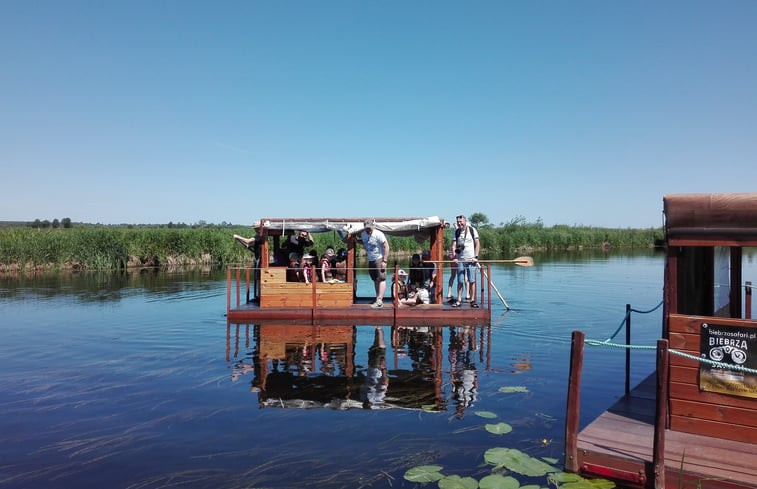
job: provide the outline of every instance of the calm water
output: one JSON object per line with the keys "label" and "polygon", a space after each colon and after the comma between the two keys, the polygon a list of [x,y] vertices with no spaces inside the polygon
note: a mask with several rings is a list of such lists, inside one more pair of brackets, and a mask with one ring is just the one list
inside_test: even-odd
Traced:
{"label": "calm water", "polygon": [[[637,255],[591,254],[537,256],[534,268],[499,266],[491,275],[513,311],[496,304],[491,328],[463,328],[455,325],[419,330],[392,328],[388,325],[359,325],[313,331],[312,327],[291,328],[289,339],[278,336],[282,328],[226,324],[224,272],[104,274],[0,280],[0,488],[79,488],[416,487],[402,478],[407,468],[426,463],[442,464],[445,473],[480,478],[491,471],[482,458],[487,449],[498,446],[517,448],[534,456],[557,458],[561,467],[570,333],[579,328],[590,338],[605,339],[615,331],[625,315],[625,303],[642,310],[654,308],[662,298],[663,255],[646,252]],[[585,359],[582,426],[599,414],[624,392],[624,356],[621,350],[589,348]],[[372,379],[376,326],[384,333],[389,384],[383,401],[396,409],[363,409],[361,399]],[[660,333],[661,308],[651,314],[633,314],[633,343],[652,345]],[[654,353],[633,352],[632,382],[642,380],[653,369]],[[477,411],[489,411],[514,428],[508,435],[490,435]],[[527,392],[505,394],[498,389],[507,386],[525,387]],[[522,484],[547,482],[519,477]]]}

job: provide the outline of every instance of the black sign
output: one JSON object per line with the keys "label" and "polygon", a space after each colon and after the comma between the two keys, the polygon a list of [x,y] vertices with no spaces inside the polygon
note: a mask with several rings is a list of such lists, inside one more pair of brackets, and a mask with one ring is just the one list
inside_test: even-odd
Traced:
{"label": "black sign", "polygon": [[[757,398],[757,374],[746,371],[743,369],[757,370],[757,328],[753,327],[727,325],[708,323],[702,323],[701,328],[700,357],[722,365],[714,365],[708,362],[700,362],[700,390]],[[727,368],[732,365],[737,368]]]}

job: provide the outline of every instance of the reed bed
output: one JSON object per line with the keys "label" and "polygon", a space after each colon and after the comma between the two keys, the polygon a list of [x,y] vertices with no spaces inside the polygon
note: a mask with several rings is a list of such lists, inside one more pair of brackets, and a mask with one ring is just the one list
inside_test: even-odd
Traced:
{"label": "reed bed", "polygon": [[[245,227],[213,228],[137,228],[103,226],[82,228],[56,229],[0,228],[0,271],[22,271],[76,269],[87,270],[115,270],[138,266],[159,267],[166,266],[205,265],[220,266],[250,263],[252,259],[251,253],[232,239],[232,234],[252,235],[251,229]],[[521,250],[559,251],[608,247],[615,248],[649,248],[664,236],[660,228],[638,229],[615,229],[574,226],[555,226],[547,228],[540,225],[526,223],[495,228],[488,226],[479,228],[482,254],[505,256]],[[412,238],[389,237],[393,253],[412,253],[428,247],[428,243],[418,243]],[[322,253],[328,245],[338,249],[346,246],[335,233],[314,234],[314,248]],[[445,237],[446,247],[452,238],[452,230],[448,230]]]}

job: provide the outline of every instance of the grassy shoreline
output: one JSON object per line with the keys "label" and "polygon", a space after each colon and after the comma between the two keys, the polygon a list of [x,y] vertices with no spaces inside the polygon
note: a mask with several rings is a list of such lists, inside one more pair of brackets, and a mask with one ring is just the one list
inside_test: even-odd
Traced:
{"label": "grassy shoreline", "polygon": [[[11,273],[66,270],[116,270],[137,267],[150,267],[204,265],[220,266],[251,263],[251,254],[231,238],[233,234],[252,235],[249,227],[218,227],[177,229],[132,227],[91,226],[80,228],[58,229],[0,228],[0,273]],[[649,248],[663,236],[662,229],[617,229],[576,226],[555,226],[548,228],[535,224],[521,224],[496,228],[483,226],[480,230],[482,254],[501,255],[534,251],[569,250],[612,248]],[[389,238],[393,254],[413,253],[424,247],[411,238]],[[337,249],[344,246],[335,233],[314,234],[315,249],[321,251],[330,245]],[[445,239],[448,244],[452,234],[448,231]]]}

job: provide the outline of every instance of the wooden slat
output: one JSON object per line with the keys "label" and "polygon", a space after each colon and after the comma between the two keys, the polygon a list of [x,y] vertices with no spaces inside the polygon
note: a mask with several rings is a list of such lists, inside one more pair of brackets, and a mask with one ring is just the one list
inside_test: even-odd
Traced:
{"label": "wooden slat", "polygon": [[[757,428],[744,426],[735,424],[715,422],[710,420],[674,415],[671,412],[670,423],[670,429],[674,431],[678,431],[700,435],[715,438],[723,438],[748,443],[754,442],[757,438]],[[757,444],[753,449],[755,454],[757,454]]]}
{"label": "wooden slat", "polygon": [[726,406],[718,404],[706,403],[675,399],[671,399],[671,412],[676,412],[679,416],[710,420],[715,422],[726,423],[734,426],[751,427],[757,427],[757,417],[751,409]]}

